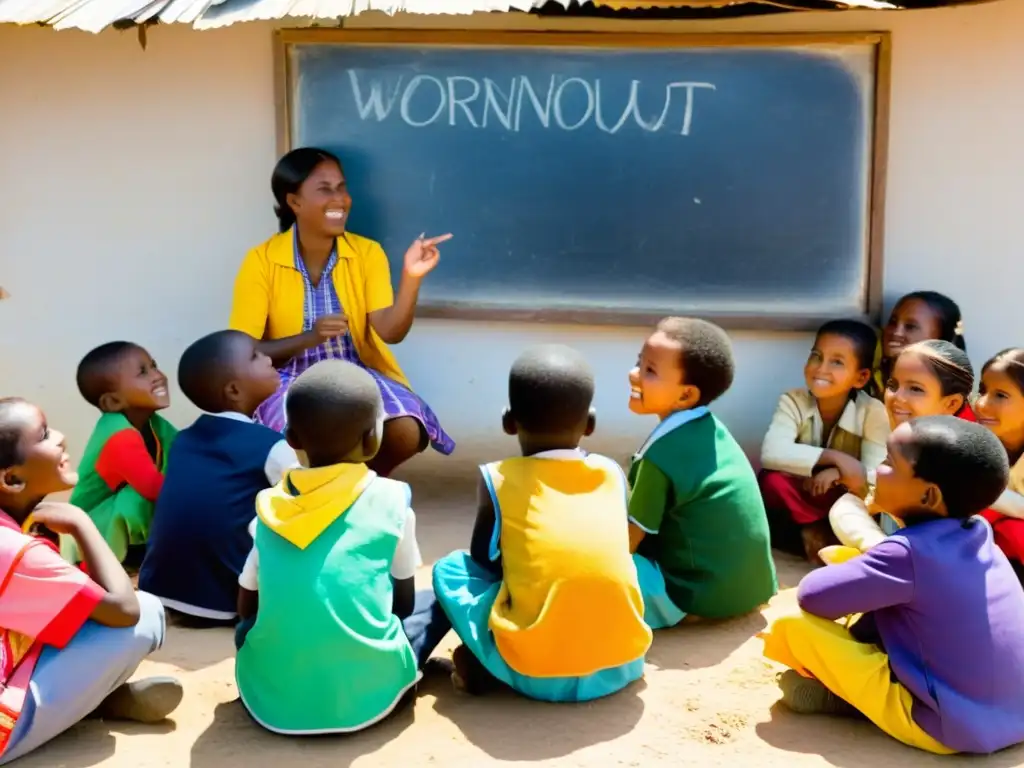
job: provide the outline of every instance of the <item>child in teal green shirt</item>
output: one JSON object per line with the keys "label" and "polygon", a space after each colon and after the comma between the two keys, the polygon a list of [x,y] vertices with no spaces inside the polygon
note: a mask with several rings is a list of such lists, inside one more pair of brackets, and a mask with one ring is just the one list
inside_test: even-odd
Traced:
{"label": "child in teal green shirt", "polygon": [[292,735],[353,732],[377,723],[413,695],[423,665],[451,626],[430,590],[414,593],[414,573],[420,562],[408,485],[378,476],[366,466],[380,446],[385,413],[379,389],[367,371],[341,360],[324,360],[304,371],[290,387],[285,406],[287,418],[286,439],[293,448],[306,454],[309,467],[290,470],[276,487],[262,491],[257,498],[253,549],[240,576],[236,677],[241,699],[254,719],[270,731]]}
{"label": "child in teal green shirt", "polygon": [[749,461],[726,427],[707,408],[729,389],[734,371],[731,343],[723,330],[709,322],[688,318],[666,318],[644,344],[637,365],[630,373],[630,409],[637,414],[658,416],[660,422],[634,457],[628,474],[631,491],[629,503],[630,539],[645,595],[645,618],[654,629],[675,625],[687,615],[718,620],[746,613],[767,602],[777,592],[777,579],[770,549],[768,524],[757,481]]}

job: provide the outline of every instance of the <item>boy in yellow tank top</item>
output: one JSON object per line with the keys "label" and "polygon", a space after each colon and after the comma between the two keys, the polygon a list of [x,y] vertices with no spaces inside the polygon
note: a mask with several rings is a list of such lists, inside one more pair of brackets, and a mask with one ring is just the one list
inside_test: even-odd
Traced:
{"label": "boy in yellow tank top", "polygon": [[549,701],[585,701],[614,693],[643,675],[644,656],[653,636],[643,620],[643,603],[636,570],[629,552],[626,481],[621,468],[608,458],[584,452],[579,440],[595,431],[595,417],[591,407],[594,387],[592,371],[579,353],[565,346],[543,346],[525,352],[512,365],[509,381],[509,405],[502,417],[504,431],[519,438],[522,456],[481,466],[478,511],[470,552],[456,552],[436,563],[433,583],[441,605],[463,643],[455,652],[455,682],[473,694],[502,683],[529,697]]}

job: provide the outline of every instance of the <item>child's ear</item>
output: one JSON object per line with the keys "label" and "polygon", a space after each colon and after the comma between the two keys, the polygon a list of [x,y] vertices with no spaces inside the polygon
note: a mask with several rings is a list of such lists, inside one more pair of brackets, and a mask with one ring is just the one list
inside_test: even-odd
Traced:
{"label": "child's ear", "polygon": [[123,396],[117,392],[110,392],[102,394],[98,401],[98,405],[101,411],[105,413],[117,413],[123,410],[125,405]]}
{"label": "child's ear", "polygon": [[587,437],[591,436],[594,432],[596,428],[596,412],[594,408],[591,408],[588,413],[587,422],[583,435]]}
{"label": "child's ear", "polygon": [[680,410],[688,410],[694,408],[700,402],[701,396],[699,388],[693,385],[684,384],[680,393],[678,404]]}
{"label": "child's ear", "polygon": [[223,395],[227,403],[235,403],[241,399],[241,389],[239,386],[237,381],[231,380],[224,386]]}
{"label": "child's ear", "polygon": [[19,478],[13,469],[10,468],[0,471],[0,492],[12,494],[16,494],[22,492],[25,488],[25,482]]}
{"label": "child's ear", "polygon": [[955,415],[963,407],[966,402],[965,397],[959,394],[953,394],[942,399],[942,406],[946,413],[950,415]]}
{"label": "child's ear", "polygon": [[502,425],[504,433],[510,436],[515,436],[518,432],[518,427],[516,422],[509,407],[506,407],[502,413]]}
{"label": "child's ear", "polygon": [[929,483],[925,488],[922,498],[922,506],[926,508],[933,513],[945,516],[946,514],[945,506],[941,490],[936,484]]}
{"label": "child's ear", "polygon": [[854,389],[862,389],[870,382],[872,374],[872,370],[866,368],[859,371],[854,381]]}

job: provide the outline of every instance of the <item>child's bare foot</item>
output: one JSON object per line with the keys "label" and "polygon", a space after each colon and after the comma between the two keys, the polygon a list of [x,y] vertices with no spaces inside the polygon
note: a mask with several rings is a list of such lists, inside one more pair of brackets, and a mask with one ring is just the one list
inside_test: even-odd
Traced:
{"label": "child's bare foot", "polygon": [[161,722],[177,708],[183,698],[183,688],[176,679],[167,677],[153,677],[123,684],[117,688],[103,701],[93,715],[102,719],[125,720],[151,724]]}
{"label": "child's bare foot", "polygon": [[801,714],[822,714],[852,717],[860,716],[859,711],[833,693],[818,680],[804,677],[794,670],[787,670],[779,677],[779,685],[783,693],[783,703],[794,712]]}
{"label": "child's bare foot", "polygon": [[453,661],[449,659],[440,657],[431,657],[424,663],[423,670],[424,676],[433,675],[442,675],[450,678],[455,672],[455,667]]}
{"label": "child's bare foot", "polygon": [[451,675],[452,683],[455,689],[476,696],[482,695],[497,688],[499,683],[486,669],[468,648],[464,645],[460,645],[453,651],[452,658],[454,669]]}

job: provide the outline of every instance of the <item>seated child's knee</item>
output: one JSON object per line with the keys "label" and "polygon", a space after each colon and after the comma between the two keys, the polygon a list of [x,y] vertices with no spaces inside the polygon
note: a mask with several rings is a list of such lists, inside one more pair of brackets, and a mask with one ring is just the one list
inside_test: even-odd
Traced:
{"label": "seated child's knee", "polygon": [[419,421],[412,417],[401,417],[390,420],[385,424],[384,435],[384,441],[387,451],[393,456],[411,457],[423,451],[426,447],[425,432]]}
{"label": "seated child's knee", "polygon": [[159,599],[148,593],[140,591],[136,593],[140,609],[140,618],[136,628],[136,634],[145,636],[156,644],[153,650],[159,649],[163,644],[166,628],[166,617],[164,608]]}
{"label": "seated child's knee", "polygon": [[770,626],[769,631],[773,636],[784,637],[794,629],[806,624],[808,616],[802,612],[798,611],[775,619]]}

